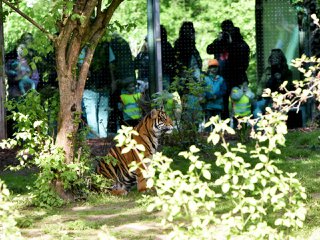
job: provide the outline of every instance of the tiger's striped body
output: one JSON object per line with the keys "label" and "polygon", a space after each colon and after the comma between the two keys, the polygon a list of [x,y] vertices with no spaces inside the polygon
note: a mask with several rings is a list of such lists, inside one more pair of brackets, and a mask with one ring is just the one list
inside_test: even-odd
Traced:
{"label": "tiger's striped body", "polygon": [[[118,160],[114,166],[112,163],[107,164],[101,160],[97,167],[97,172],[114,181],[114,184],[110,193],[117,195],[125,195],[131,188],[137,184],[138,191],[142,192],[146,190],[146,181],[139,168],[134,172],[129,172],[129,164],[134,161],[140,164],[141,160],[137,153],[137,150],[132,150],[124,154],[120,153],[123,147],[118,147],[114,146],[110,151],[108,155]],[[138,125],[134,128],[140,135],[132,137],[138,142],[136,143],[144,145],[145,149],[144,153],[144,157],[150,157],[156,152],[160,136],[164,133],[170,133],[173,128],[172,120],[168,117],[164,111],[154,109],[142,119]],[[142,168],[146,169],[146,165],[142,165]]]}

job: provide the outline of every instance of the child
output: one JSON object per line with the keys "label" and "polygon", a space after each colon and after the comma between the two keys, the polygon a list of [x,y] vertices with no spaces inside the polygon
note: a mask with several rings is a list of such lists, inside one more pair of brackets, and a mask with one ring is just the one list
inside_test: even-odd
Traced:
{"label": "child", "polygon": [[138,92],[135,86],[135,82],[133,78],[130,77],[123,80],[124,88],[121,92],[121,93],[120,97],[121,101],[119,109],[123,111],[123,121],[125,125],[133,126],[133,127],[137,125],[139,122],[142,116],[142,111],[138,103],[141,101],[142,97],[143,97],[141,92]]}
{"label": "child", "polygon": [[210,117],[217,115],[221,116],[221,112],[223,111],[224,107],[224,105],[223,98],[227,91],[227,87],[225,81],[223,77],[217,74],[217,73],[219,69],[219,62],[215,59],[213,59],[208,61],[208,67],[207,74],[204,79],[206,87],[205,98],[206,101],[204,105],[205,117],[205,118],[206,123],[208,121]]}
{"label": "child", "polygon": [[250,89],[250,87],[249,89],[246,82],[244,83],[238,87],[234,87],[232,88],[229,100],[229,109],[231,121],[233,117],[245,117],[250,115],[251,114],[252,100],[254,99],[254,95]]}
{"label": "child", "polygon": [[25,57],[27,50],[28,52],[26,45],[24,44],[20,44],[17,50],[18,58],[17,56],[17,61],[15,62],[13,67],[17,74],[15,78],[16,81],[19,81],[19,88],[22,95],[26,93],[27,86],[29,85],[30,90],[31,89],[36,89],[36,85],[34,81],[30,78],[32,74],[32,71]]}
{"label": "child", "polygon": [[[9,70],[7,70],[7,74],[11,76],[14,81],[18,83],[19,89],[22,95],[24,95],[28,89],[35,89],[37,80],[39,78],[38,73],[37,71],[32,71],[27,61],[26,56],[28,50],[26,49],[26,45],[24,44],[20,44],[17,49],[17,59],[10,61],[9,66]],[[35,80],[32,79],[32,77],[35,77]]]}

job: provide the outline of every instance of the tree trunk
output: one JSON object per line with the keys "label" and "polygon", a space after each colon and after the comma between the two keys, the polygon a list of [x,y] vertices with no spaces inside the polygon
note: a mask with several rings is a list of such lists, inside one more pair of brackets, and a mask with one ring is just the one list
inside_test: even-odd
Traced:
{"label": "tree trunk", "polygon": [[[77,56],[79,55],[77,51],[73,51],[69,54],[77,55],[75,57],[69,56],[68,59],[74,59],[74,61],[68,64],[63,52],[58,50],[59,44],[56,47],[57,51],[56,58],[57,73],[59,81],[60,105],[58,120],[58,129],[55,146],[62,148],[65,153],[65,163],[68,164],[72,163],[75,157],[75,152],[74,145],[79,125],[79,120],[81,116],[81,103],[86,79],[89,67],[88,61],[90,62],[93,54],[90,53],[87,60],[87,64],[83,65],[80,71],[80,74],[76,74],[77,70],[73,66],[77,66]],[[62,181],[57,178],[52,184],[52,186],[60,197],[65,200],[71,201],[75,200],[74,194],[70,191],[65,190]],[[80,47],[80,43],[77,43]]]}
{"label": "tree trunk", "polygon": [[81,102],[83,91],[81,93],[79,90],[72,87],[74,81],[68,72],[67,74],[62,74],[65,75],[60,78],[59,88],[60,92],[60,109],[58,119],[59,119],[58,126],[58,131],[56,141],[56,145],[64,150],[66,159],[66,164],[70,164],[73,160],[74,156],[74,142],[77,131],[78,130],[79,118],[81,115]]}
{"label": "tree trunk", "polygon": [[[59,84],[60,102],[60,108],[58,118],[58,130],[55,145],[63,149],[65,153],[65,163],[68,164],[72,163],[75,157],[75,152],[74,145],[79,125],[79,120],[82,110],[81,105],[84,88],[90,65],[94,51],[99,41],[104,33],[115,10],[123,0],[112,0],[107,9],[101,11],[101,1],[79,1],[79,3],[74,5],[74,12],[78,14],[86,17],[84,22],[74,20],[70,18],[63,23],[58,36],[54,42],[54,46],[56,53],[56,65]],[[70,200],[70,193],[64,192],[61,184],[58,179],[54,186],[57,193],[64,199]],[[79,55],[82,48],[87,45],[86,55],[80,70],[77,65]],[[97,15],[94,21],[90,20],[93,9],[98,5]]]}

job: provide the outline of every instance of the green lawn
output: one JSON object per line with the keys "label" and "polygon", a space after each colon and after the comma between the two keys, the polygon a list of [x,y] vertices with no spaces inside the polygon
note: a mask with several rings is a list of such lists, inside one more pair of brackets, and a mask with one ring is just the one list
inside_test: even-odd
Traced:
{"label": "green lawn", "polygon": [[[161,220],[161,213],[157,212],[149,213],[146,210],[146,206],[140,203],[141,195],[135,191],[124,197],[116,197],[105,195],[91,195],[86,201],[78,202],[67,205],[62,208],[46,209],[41,209],[30,206],[29,201],[25,199],[26,194],[29,190],[25,186],[32,186],[35,177],[34,173],[25,171],[18,173],[5,172],[1,173],[1,177],[6,183],[16,199],[19,199],[19,204],[17,208],[21,215],[18,220],[18,224],[21,229],[23,236],[28,239],[112,239],[107,237],[110,234],[117,239],[165,239],[165,231],[160,224]],[[308,132],[294,131],[288,133],[286,146],[281,148],[281,155],[277,155],[273,156],[278,167],[286,172],[297,172],[297,176],[306,188],[308,196],[307,207],[308,205],[308,212],[304,228],[296,232],[298,239],[309,239],[312,234],[318,239],[316,233],[320,231],[320,143],[318,139],[320,135],[320,129]],[[210,146],[202,145],[201,157],[207,162],[213,162],[213,153],[217,150]],[[173,168],[187,170],[188,163],[183,157],[175,157]],[[164,147],[163,152],[171,157],[176,156],[179,151],[184,149],[169,147]],[[213,164],[212,171],[215,176],[222,172]],[[229,207],[226,203],[221,209]]]}

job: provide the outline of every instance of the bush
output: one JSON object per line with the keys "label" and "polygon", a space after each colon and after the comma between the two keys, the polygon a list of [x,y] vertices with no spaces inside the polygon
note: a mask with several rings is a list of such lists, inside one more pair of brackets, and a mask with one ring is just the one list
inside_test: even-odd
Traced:
{"label": "bush", "polygon": [[[58,95],[56,94],[46,99],[42,95],[35,91],[31,91],[22,97],[16,100],[14,99],[7,102],[7,108],[12,114],[8,117],[13,119],[15,123],[14,127],[15,131],[13,138],[0,142],[0,147],[5,148],[12,148],[19,145],[19,149],[17,157],[20,161],[20,165],[10,168],[13,170],[18,170],[24,167],[35,166],[39,169],[38,177],[35,183],[35,188],[32,195],[33,199],[35,205],[43,207],[56,206],[61,206],[67,198],[73,201],[72,197],[84,197],[88,194],[90,178],[92,173],[90,172],[91,162],[89,161],[90,153],[88,146],[85,143],[85,138],[89,129],[84,128],[79,131],[76,138],[75,145],[78,150],[74,162],[66,165],[64,154],[61,149],[55,147],[53,138],[55,130],[58,108]],[[78,118],[80,122],[80,113]]]}
{"label": "bush", "polygon": [[14,209],[13,203],[10,200],[10,195],[9,191],[3,181],[0,178],[0,239],[6,239],[11,240],[9,239],[15,240],[22,239],[21,234],[16,224],[15,218],[17,217],[17,213]]}
{"label": "bush", "polygon": [[[160,153],[156,154],[152,160],[146,159],[146,164],[149,164],[149,169],[145,173],[148,178],[148,186],[156,188],[157,196],[148,197],[149,204],[148,211],[156,209],[164,212],[163,223],[173,231],[169,234],[170,239],[212,239],[212,236],[229,237],[241,235],[254,239],[266,238],[275,239],[284,239],[289,238],[291,229],[301,228],[306,215],[305,202],[306,197],[305,190],[294,176],[296,174],[284,173],[275,166],[273,161],[269,157],[270,152],[281,153],[276,145],[283,145],[285,140],[283,136],[286,132],[285,117],[278,113],[270,113],[265,119],[274,120],[273,124],[266,120],[261,120],[260,126],[267,130],[252,132],[252,137],[257,140],[256,147],[247,159],[240,156],[248,152],[245,146],[239,143],[235,147],[231,147],[224,139],[224,133],[234,134],[234,130],[228,126],[229,120],[221,121],[216,117],[211,118],[209,123],[215,126],[207,141],[217,145],[221,140],[225,152],[215,152],[216,157],[215,161],[217,166],[223,168],[224,174],[220,177],[211,175],[211,165],[199,160],[199,156],[195,155],[201,150],[192,145],[188,151],[179,153],[191,162],[186,175],[177,170],[173,170],[170,166],[173,160],[164,156]],[[222,206],[228,204],[230,208],[221,212]],[[263,122],[269,126],[262,126]]]}

